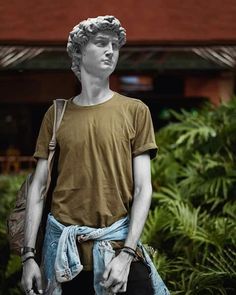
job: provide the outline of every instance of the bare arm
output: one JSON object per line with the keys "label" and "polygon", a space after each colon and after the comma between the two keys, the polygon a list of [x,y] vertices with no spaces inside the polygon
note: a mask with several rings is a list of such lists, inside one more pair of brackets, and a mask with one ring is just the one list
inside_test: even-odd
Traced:
{"label": "bare arm", "polygon": [[[151,201],[152,190],[151,181],[150,157],[149,153],[144,153],[134,158],[133,161],[134,185],[135,185],[134,192],[133,204],[131,209],[130,224],[128,234],[124,245],[135,249],[142,232],[148,213],[150,207]],[[130,265],[132,261],[132,257],[128,254],[124,252],[120,252],[118,256],[113,259],[106,269],[103,276],[104,281],[103,285],[107,288],[110,288],[114,293],[126,291]]]}
{"label": "bare arm", "polygon": [[48,173],[47,163],[47,159],[38,159],[37,165],[32,183],[30,187],[29,192],[27,197],[26,216],[25,222],[24,237],[24,246],[26,246],[34,248],[35,246],[38,229],[41,221],[43,208],[43,200],[42,195],[46,188],[47,177]]}
{"label": "bare arm", "polygon": [[129,232],[126,240],[124,245],[136,249],[137,244],[143,230],[150,206],[151,202],[152,191],[151,178],[150,156],[147,152],[134,158],[133,162],[134,184],[134,198],[132,207],[131,211]]}
{"label": "bare arm", "polygon": [[[35,245],[38,231],[42,216],[43,206],[44,201],[42,196],[46,188],[47,179],[48,173],[48,169],[47,167],[48,163],[47,159],[39,159],[36,168],[33,180],[29,189],[27,199],[26,214],[25,218],[24,241],[24,246],[35,248]],[[23,270],[21,283],[25,291],[26,290],[32,290],[28,294],[32,295],[37,293],[32,289],[34,282],[36,282],[37,292],[42,295],[42,283],[40,270],[37,264],[33,259],[28,259],[23,265]]]}

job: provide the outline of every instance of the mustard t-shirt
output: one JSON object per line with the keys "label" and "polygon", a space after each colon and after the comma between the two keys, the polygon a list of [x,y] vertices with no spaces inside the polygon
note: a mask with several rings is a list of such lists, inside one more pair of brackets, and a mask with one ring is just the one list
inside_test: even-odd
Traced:
{"label": "mustard t-shirt", "polygon": [[[56,139],[60,150],[58,164],[58,176],[52,199],[51,212],[58,221],[64,224],[76,224],[94,227],[103,227],[108,226],[128,214],[131,206],[134,188],[132,165],[132,158],[149,150],[152,159],[156,154],[157,148],[149,109],[142,101],[124,96],[115,92],[109,100],[99,104],[88,106],[80,106],[74,103],[72,99],[69,100],[60,126],[57,132]],[[34,158],[48,158],[48,145],[52,135],[54,111],[52,105],[46,113],[42,122],[34,154]],[[80,245],[81,259],[85,269],[91,269],[92,265],[91,253],[92,241]]]}

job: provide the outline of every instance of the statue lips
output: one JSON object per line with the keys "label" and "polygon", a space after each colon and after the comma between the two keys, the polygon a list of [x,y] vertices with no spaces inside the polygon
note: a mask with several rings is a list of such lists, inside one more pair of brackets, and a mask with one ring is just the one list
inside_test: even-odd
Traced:
{"label": "statue lips", "polygon": [[110,59],[103,59],[102,61],[107,63],[108,62],[110,64],[112,64],[112,60]]}

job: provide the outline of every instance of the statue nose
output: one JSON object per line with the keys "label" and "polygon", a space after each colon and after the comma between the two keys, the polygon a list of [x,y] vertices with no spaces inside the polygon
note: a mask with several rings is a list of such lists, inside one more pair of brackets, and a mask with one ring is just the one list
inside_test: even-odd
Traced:
{"label": "statue nose", "polygon": [[107,48],[107,52],[108,54],[112,54],[113,52],[113,50],[112,43],[108,43]]}

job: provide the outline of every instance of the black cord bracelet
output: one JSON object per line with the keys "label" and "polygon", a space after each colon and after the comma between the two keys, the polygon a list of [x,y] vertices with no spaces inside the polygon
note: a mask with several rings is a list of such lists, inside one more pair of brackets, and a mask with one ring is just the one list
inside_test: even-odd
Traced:
{"label": "black cord bracelet", "polygon": [[123,249],[129,249],[127,250],[131,251],[136,255],[137,254],[136,250],[130,247],[126,246],[124,246]]}
{"label": "black cord bracelet", "polygon": [[23,264],[28,260],[30,259],[34,259],[36,257],[32,256],[30,256],[28,257],[22,261],[22,265]]}
{"label": "black cord bracelet", "polygon": [[136,258],[136,256],[137,256],[135,251],[131,251],[131,250],[125,247],[121,249],[121,252],[124,252],[130,255],[134,258]]}

